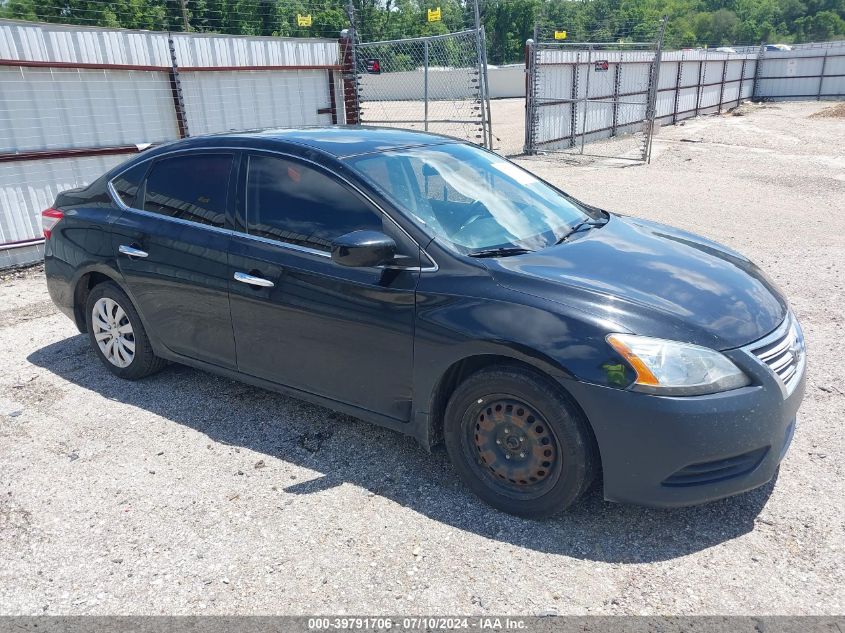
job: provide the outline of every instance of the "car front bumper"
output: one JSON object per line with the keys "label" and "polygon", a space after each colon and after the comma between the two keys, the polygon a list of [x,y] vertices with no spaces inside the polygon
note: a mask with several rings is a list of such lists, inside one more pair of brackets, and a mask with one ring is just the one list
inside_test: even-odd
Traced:
{"label": "car front bumper", "polygon": [[764,485],[774,477],[793,437],[799,408],[805,391],[806,371],[804,361],[788,393],[774,373],[745,349],[725,353],[752,378],[750,386],[721,393],[694,397],[664,397],[576,382],[565,385],[583,409],[593,428],[601,456],[605,495],[606,500],[657,507],[672,507],[698,504],[738,494]]}

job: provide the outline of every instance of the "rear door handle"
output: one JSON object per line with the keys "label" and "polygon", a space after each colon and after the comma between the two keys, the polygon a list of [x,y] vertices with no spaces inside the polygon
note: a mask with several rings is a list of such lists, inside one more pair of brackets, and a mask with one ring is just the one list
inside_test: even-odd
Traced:
{"label": "rear door handle", "polygon": [[270,288],[274,287],[274,282],[264,278],[255,276],[241,272],[234,272],[234,278],[235,280],[249,285]]}
{"label": "rear door handle", "polygon": [[148,257],[148,252],[141,250],[129,245],[120,245],[118,249],[120,253],[131,257],[144,258]]}

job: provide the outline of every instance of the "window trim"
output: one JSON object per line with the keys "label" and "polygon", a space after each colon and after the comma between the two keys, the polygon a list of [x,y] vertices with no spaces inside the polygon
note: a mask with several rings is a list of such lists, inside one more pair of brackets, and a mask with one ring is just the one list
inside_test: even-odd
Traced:
{"label": "window trim", "polygon": [[[118,201],[123,202],[119,192],[113,185],[112,182],[133,169],[143,166],[144,168],[144,172],[135,195],[135,202],[137,202],[140,194],[142,198],[145,193],[146,180],[151,168],[154,159],[147,159],[149,160],[139,161],[127,169],[123,170],[107,182],[107,188],[109,191],[114,190],[114,196]],[[134,208],[124,203],[123,206],[126,208]]]}
{"label": "window trim", "polygon": [[[331,259],[331,254],[320,250],[250,234],[246,232],[228,228],[221,228],[184,219],[155,213],[126,205],[120,198],[112,183],[119,176],[145,162],[153,162],[161,158],[175,154],[184,154],[201,153],[207,150],[212,152],[220,150],[243,153],[265,153],[301,161],[328,172],[325,166],[313,160],[284,151],[261,148],[214,146],[171,150],[139,161],[116,173],[107,182],[107,190],[115,205],[124,212],[139,213],[146,216],[168,220],[177,223],[230,235],[242,237],[267,243],[292,250],[320,256]],[[436,272],[440,269],[435,259],[388,213],[366,192],[343,176],[329,172],[333,176],[361,196],[391,222],[418,247],[421,253],[431,262],[433,266],[409,266],[383,265],[375,268],[416,272]],[[149,173],[149,166],[142,182],[146,188],[146,177]],[[243,169],[242,159],[234,168]]]}

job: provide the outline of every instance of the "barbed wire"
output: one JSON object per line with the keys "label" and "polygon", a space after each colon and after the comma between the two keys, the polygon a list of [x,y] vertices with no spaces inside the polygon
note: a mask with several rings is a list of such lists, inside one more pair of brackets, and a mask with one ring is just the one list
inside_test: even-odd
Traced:
{"label": "barbed wire", "polygon": [[232,35],[291,37],[325,37],[337,39],[341,30],[350,27],[347,7],[340,0],[243,0],[230,5],[224,0],[91,0],[75,0],[44,2],[36,0],[7,0],[0,3],[0,18],[92,27],[119,28],[182,32],[216,33]]}
{"label": "barbed wire", "polygon": [[[0,18],[80,26],[257,36],[337,39],[341,31],[353,25],[358,41],[365,42],[453,32],[475,27],[474,0],[417,0],[411,3],[394,0],[45,0],[0,0]],[[487,47],[493,64],[521,61],[524,42],[529,38],[552,40],[557,32],[566,32],[566,40],[584,42],[654,41],[661,17],[655,14],[636,17],[621,15],[598,18],[588,10],[568,0],[539,0],[526,12],[523,3],[512,0],[478,0],[482,22],[487,30]],[[737,46],[758,46],[762,41],[745,38],[720,39],[674,30],[670,19],[665,38],[667,48]],[[440,21],[428,22],[429,9],[441,9]]]}

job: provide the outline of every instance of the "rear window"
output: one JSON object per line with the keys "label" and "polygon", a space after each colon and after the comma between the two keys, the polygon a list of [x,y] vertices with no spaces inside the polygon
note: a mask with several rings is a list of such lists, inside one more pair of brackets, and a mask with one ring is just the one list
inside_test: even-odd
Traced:
{"label": "rear window", "polygon": [[143,210],[159,214],[217,227],[223,227],[225,223],[225,214],[229,179],[233,161],[232,154],[201,154],[195,155],[179,156],[157,160],[152,167],[146,181]]}
{"label": "rear window", "polygon": [[112,186],[123,204],[129,207],[136,207],[139,187],[149,166],[149,162],[142,162],[119,175],[111,181]]}

